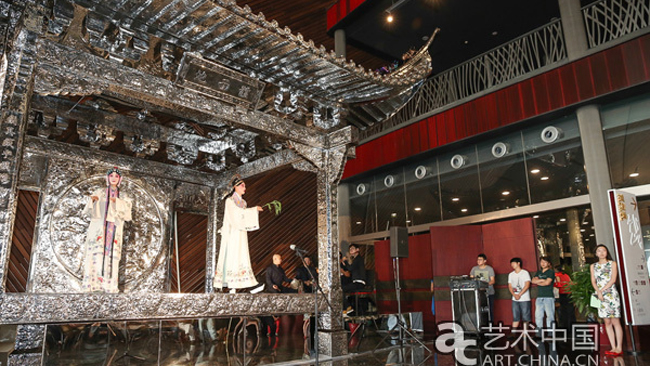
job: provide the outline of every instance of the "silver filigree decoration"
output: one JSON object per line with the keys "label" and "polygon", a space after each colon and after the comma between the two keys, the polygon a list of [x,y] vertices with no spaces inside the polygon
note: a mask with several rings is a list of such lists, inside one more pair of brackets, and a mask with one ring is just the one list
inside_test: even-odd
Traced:
{"label": "silver filigree decoration", "polygon": [[197,158],[199,150],[196,146],[182,146],[171,144],[167,144],[167,155],[168,159],[183,165],[192,165]]}
{"label": "silver filigree decoration", "polygon": [[240,160],[242,163],[246,163],[255,156],[256,152],[255,140],[254,139],[244,143],[240,143],[235,146],[231,149]]}
{"label": "silver filigree decoration", "polygon": [[318,106],[313,107],[313,122],[316,127],[321,128],[327,130],[339,125],[341,121],[341,112],[340,108],[336,107]]}
{"label": "silver filigree decoration", "polygon": [[79,121],[77,124],[77,131],[79,135],[80,140],[84,142],[89,143],[91,147],[96,148],[103,146],[108,146],[115,138],[114,129],[110,127],[103,125],[96,125]]}
{"label": "silver filigree decoration", "polygon": [[[299,93],[291,92],[288,88],[281,88],[276,94],[274,101],[274,108],[277,112],[285,114],[292,114],[298,110]],[[289,96],[288,104],[283,104],[285,98],[285,94],[288,94]]]}
{"label": "silver filigree decoration", "polygon": [[134,152],[136,157],[140,157],[151,156],[157,152],[160,147],[160,142],[155,140],[147,139],[143,139],[142,135],[129,135],[125,134],[124,140],[124,144],[126,148],[130,151]]}
{"label": "silver filigree decoration", "polygon": [[222,171],[226,166],[226,159],[225,152],[224,154],[218,155],[208,155],[206,159],[206,165],[210,170],[217,171]]}

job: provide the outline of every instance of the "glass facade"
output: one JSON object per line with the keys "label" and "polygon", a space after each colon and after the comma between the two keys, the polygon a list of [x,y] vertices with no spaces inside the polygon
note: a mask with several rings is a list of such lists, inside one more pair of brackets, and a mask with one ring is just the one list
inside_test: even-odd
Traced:
{"label": "glass facade", "polygon": [[351,232],[353,236],[386,230],[391,226],[411,226],[508,209],[536,203],[587,194],[587,183],[576,117],[572,116],[544,124],[527,128],[440,154],[423,157],[416,162],[379,171],[370,177],[354,178],[342,183],[349,185],[350,195]]}
{"label": "glass facade", "polygon": [[601,108],[601,116],[604,133],[612,183],[613,188],[619,188],[650,184],[650,154],[646,145],[650,139],[650,95],[645,95],[633,99],[610,105]]}

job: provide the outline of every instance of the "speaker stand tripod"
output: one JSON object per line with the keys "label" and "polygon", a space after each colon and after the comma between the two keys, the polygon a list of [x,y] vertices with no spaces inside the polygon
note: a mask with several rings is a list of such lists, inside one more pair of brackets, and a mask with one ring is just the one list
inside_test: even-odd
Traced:
{"label": "speaker stand tripod", "polygon": [[401,347],[406,339],[409,339],[416,342],[430,353],[432,353],[431,349],[429,348],[412,333],[403,321],[401,309],[401,298],[400,296],[401,292],[399,272],[399,257],[393,257],[393,266],[395,283],[396,297],[398,309],[397,319],[396,323],[388,332],[388,333],[375,348],[375,351],[381,343],[385,343],[386,339],[391,336],[392,333],[397,327],[399,334],[398,340]]}

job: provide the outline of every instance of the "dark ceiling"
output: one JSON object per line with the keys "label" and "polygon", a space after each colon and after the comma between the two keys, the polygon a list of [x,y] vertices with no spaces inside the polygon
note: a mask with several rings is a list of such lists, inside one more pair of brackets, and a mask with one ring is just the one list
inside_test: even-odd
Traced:
{"label": "dark ceiling", "polygon": [[[347,56],[367,68],[375,69],[400,58],[402,54],[412,48],[418,49],[427,41],[422,38],[431,35],[435,28],[441,28],[440,32],[430,48],[433,61],[433,73],[437,74],[550,22],[560,16],[558,0],[550,0],[406,0],[392,12],[395,19],[392,24],[386,23],[386,9],[400,0],[367,0],[338,25],[345,30],[348,43]],[[330,49],[334,47],[333,38],[326,34],[326,11],[336,1],[302,0],[279,1],[259,0],[237,0],[240,6],[249,5],[254,12],[263,12],[267,17],[276,19],[281,26],[289,26],[294,32],[300,32],[307,38]],[[583,7],[595,0],[580,0]]]}

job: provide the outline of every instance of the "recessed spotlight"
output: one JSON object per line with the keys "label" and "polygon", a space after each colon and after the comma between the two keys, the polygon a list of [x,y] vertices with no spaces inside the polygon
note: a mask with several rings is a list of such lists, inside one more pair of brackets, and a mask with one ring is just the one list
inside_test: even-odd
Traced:
{"label": "recessed spotlight", "polygon": [[639,176],[640,174],[638,172],[634,172],[634,173],[629,174],[629,178],[630,177],[634,178]]}
{"label": "recessed spotlight", "polygon": [[504,191],[503,190],[502,195],[506,196],[510,194],[510,192],[508,191]]}
{"label": "recessed spotlight", "polygon": [[581,224],[586,225],[589,223],[586,221],[585,221]]}
{"label": "recessed spotlight", "polygon": [[419,207],[415,207],[414,210],[417,211],[421,211],[421,208]]}
{"label": "recessed spotlight", "polygon": [[543,182],[544,181],[549,180],[549,177],[548,176],[544,176],[540,178]]}
{"label": "recessed spotlight", "polygon": [[535,219],[539,218],[539,215],[534,215],[533,218]]}
{"label": "recessed spotlight", "polygon": [[466,40],[467,41],[464,41],[465,46],[466,45],[470,42]]}
{"label": "recessed spotlight", "polygon": [[580,232],[584,232],[587,230],[584,229],[580,229]]}
{"label": "recessed spotlight", "polygon": [[355,223],[358,225],[362,224],[362,222],[358,221]]}
{"label": "recessed spotlight", "polygon": [[391,217],[397,217],[397,213],[393,213],[395,212],[391,213]]}
{"label": "recessed spotlight", "polygon": [[566,218],[562,218],[558,221],[563,222],[567,221],[566,220]]}
{"label": "recessed spotlight", "polygon": [[459,198],[457,197],[455,197],[453,198],[452,199],[453,202],[458,202],[459,200]]}
{"label": "recessed spotlight", "polygon": [[426,35],[422,37],[423,42],[424,41],[428,41],[429,40],[429,36]]}
{"label": "recessed spotlight", "polygon": [[465,208],[464,208],[460,210],[462,211],[460,212],[466,212],[469,210]]}
{"label": "recessed spotlight", "polygon": [[492,34],[494,36],[498,35],[498,32],[497,31],[493,31]]}
{"label": "recessed spotlight", "polygon": [[596,235],[592,233],[588,236],[593,237]]}
{"label": "recessed spotlight", "polygon": [[588,238],[586,238],[585,241],[590,241],[590,239]]}
{"label": "recessed spotlight", "polygon": [[406,223],[411,223],[411,220],[406,220]]}
{"label": "recessed spotlight", "polygon": [[533,169],[529,172],[532,174],[536,174],[540,172],[540,169]]}
{"label": "recessed spotlight", "polygon": [[392,15],[393,14],[388,14],[386,18],[386,20],[388,23],[392,23],[394,19]]}

